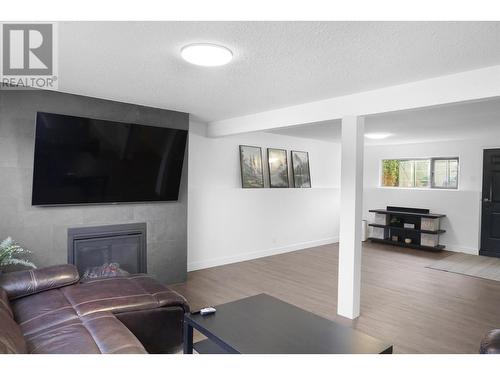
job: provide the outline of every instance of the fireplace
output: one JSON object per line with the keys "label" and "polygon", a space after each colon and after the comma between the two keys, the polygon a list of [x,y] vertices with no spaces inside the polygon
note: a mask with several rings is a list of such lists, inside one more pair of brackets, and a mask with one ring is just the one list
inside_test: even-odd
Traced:
{"label": "fireplace", "polygon": [[68,228],[68,263],[76,265],[81,276],[89,269],[93,267],[98,267],[108,263],[118,263],[120,268],[130,273],[147,273],[146,227],[146,223],[135,223],[131,224],[125,224],[90,227]]}

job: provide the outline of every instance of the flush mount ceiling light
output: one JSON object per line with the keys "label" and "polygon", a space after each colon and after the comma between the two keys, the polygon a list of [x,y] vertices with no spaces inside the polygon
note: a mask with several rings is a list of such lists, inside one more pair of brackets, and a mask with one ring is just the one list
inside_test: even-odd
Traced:
{"label": "flush mount ceiling light", "polygon": [[366,138],[371,139],[378,140],[387,138],[393,135],[390,133],[366,133],[365,136]]}
{"label": "flush mount ceiling light", "polygon": [[185,46],[181,49],[181,55],[183,59],[192,64],[203,66],[219,66],[227,64],[231,61],[233,56],[232,51],[225,47],[219,45],[203,43],[193,44]]}

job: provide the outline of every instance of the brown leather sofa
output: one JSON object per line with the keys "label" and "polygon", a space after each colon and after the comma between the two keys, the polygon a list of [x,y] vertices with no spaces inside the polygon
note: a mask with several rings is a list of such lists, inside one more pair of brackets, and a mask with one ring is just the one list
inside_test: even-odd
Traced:
{"label": "brown leather sofa", "polygon": [[73,353],[97,354],[102,353],[170,353],[179,350],[182,344],[182,326],[184,313],[189,311],[188,304],[182,296],[160,284],[147,275],[141,274],[120,277],[96,279],[80,283],[78,272],[73,265],[60,265],[36,270],[14,272],[0,275],[0,353],[50,353],[54,354]]}

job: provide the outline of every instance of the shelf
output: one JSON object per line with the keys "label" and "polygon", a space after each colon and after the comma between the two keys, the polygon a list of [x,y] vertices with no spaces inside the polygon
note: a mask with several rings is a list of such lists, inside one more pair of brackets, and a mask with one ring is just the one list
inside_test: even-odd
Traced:
{"label": "shelf", "polygon": [[376,209],[372,210],[369,210],[369,212],[383,214],[389,215],[392,214],[394,215],[411,216],[428,218],[432,218],[435,219],[444,217],[447,215],[441,214],[435,214],[431,213],[427,214],[421,213],[412,212],[400,211],[391,211],[384,209]]}
{"label": "shelf", "polygon": [[229,354],[226,352],[216,344],[210,340],[208,339],[204,339],[206,340],[203,340],[193,344],[193,348],[197,353],[202,354]]}
{"label": "shelf", "polygon": [[447,231],[441,229],[439,230],[434,231],[418,229],[411,228],[407,228],[380,224],[370,223],[369,226],[381,228],[394,229],[419,233],[430,234],[436,235],[441,234],[446,232]]}
{"label": "shelf", "polygon": [[419,244],[407,244],[403,242],[398,241],[394,241],[387,239],[382,239],[370,237],[369,236],[368,240],[378,243],[388,244],[390,245],[416,249],[432,251],[439,251],[444,249],[446,247],[443,245],[437,245],[436,247],[417,245]]}

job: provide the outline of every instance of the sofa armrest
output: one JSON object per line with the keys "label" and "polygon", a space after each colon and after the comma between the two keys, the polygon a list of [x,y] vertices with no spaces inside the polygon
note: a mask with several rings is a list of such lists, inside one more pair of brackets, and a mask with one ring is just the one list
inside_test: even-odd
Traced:
{"label": "sofa armrest", "polygon": [[38,269],[13,272],[0,275],[0,287],[6,291],[10,300],[12,300],[51,289],[59,288],[79,282],[79,275],[75,265],[66,264],[64,265],[59,265]]}
{"label": "sofa armrest", "polygon": [[4,289],[0,287],[0,314],[3,310],[4,311],[12,318],[14,317],[13,314],[9,301],[7,293]]}
{"label": "sofa armrest", "polygon": [[483,338],[481,342],[480,349],[480,353],[483,354],[500,354],[500,329],[494,329],[486,334]]}

